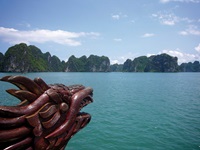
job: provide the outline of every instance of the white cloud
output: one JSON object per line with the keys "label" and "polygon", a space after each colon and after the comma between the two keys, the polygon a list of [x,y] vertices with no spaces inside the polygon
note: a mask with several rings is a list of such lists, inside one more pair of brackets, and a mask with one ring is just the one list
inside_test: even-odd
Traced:
{"label": "white cloud", "polygon": [[160,22],[162,24],[172,26],[181,21],[181,19],[172,13],[166,13],[168,12],[162,13],[164,12],[160,12],[152,14],[152,17],[157,18]]}
{"label": "white cloud", "polygon": [[[184,18],[180,18],[180,21],[184,21],[188,23],[191,23],[196,21],[196,20],[194,20],[190,19],[186,17]],[[198,22],[198,19],[197,21]]]}
{"label": "white cloud", "polygon": [[23,42],[29,44],[30,42],[43,43],[48,42],[52,42],[65,45],[72,46],[77,46],[81,45],[81,42],[76,39],[78,38],[85,37],[87,36],[92,37],[96,37],[100,35],[99,33],[92,32],[86,33],[88,32],[70,32],[62,30],[54,30],[40,29],[34,30],[22,31],[12,28],[8,28],[0,27],[0,39],[6,42],[13,44],[17,44]]}
{"label": "white cloud", "polygon": [[145,56],[149,57],[153,55],[155,55],[157,54],[149,53]]}
{"label": "white cloud", "polygon": [[200,35],[200,31],[197,26],[191,25],[186,29],[184,30],[179,32],[180,35]]}
{"label": "white cloud", "polygon": [[161,24],[172,26],[173,26],[180,22],[191,23],[196,21],[197,20],[193,20],[186,17],[181,17],[177,16],[173,13],[167,12],[156,12],[158,13],[153,13],[152,16],[153,17],[159,20]]}
{"label": "white cloud", "polygon": [[160,0],[161,3],[166,3],[170,1],[171,0]]}
{"label": "white cloud", "polygon": [[120,16],[118,15],[112,15],[112,18],[116,20],[119,20]]}
{"label": "white cloud", "polygon": [[127,59],[129,59],[133,60],[137,55],[131,52],[127,52],[129,53],[122,55],[124,56],[115,57],[111,57],[109,58],[112,65],[113,64],[117,64],[115,63],[119,64],[123,64]]}
{"label": "white cloud", "polygon": [[176,2],[184,2],[191,3],[189,2],[194,3],[199,3],[200,1],[200,0],[160,0],[161,3]]}
{"label": "white cloud", "polygon": [[199,45],[195,47],[195,50],[200,53],[200,42]]}
{"label": "white cloud", "polygon": [[179,49],[173,50],[165,49],[167,50],[161,50],[163,51],[159,53],[166,53],[170,55],[178,58],[178,64],[180,65],[182,63],[195,62],[193,61],[200,60],[200,55],[198,54],[192,54],[180,52],[180,51]]}
{"label": "white cloud", "polygon": [[120,60],[111,60],[111,64],[120,64],[119,61]]}
{"label": "white cloud", "polygon": [[113,64],[122,64],[129,58],[122,56],[114,59],[110,58],[110,63]]}
{"label": "white cloud", "polygon": [[173,20],[163,20],[163,22],[162,23],[166,25],[172,26],[176,24],[175,23],[176,21],[172,19]]}
{"label": "white cloud", "polygon": [[112,19],[117,20],[128,17],[126,14],[122,14],[121,12],[117,14],[113,14],[111,15]]}
{"label": "white cloud", "polygon": [[121,42],[123,40],[120,38],[114,38],[116,39],[112,39],[117,42]]}
{"label": "white cloud", "polygon": [[158,16],[158,14],[157,13],[153,13],[152,16],[153,17],[157,18]]}
{"label": "white cloud", "polygon": [[188,32],[184,31],[180,31],[179,34],[182,35],[188,35]]}
{"label": "white cloud", "polygon": [[132,20],[129,22],[134,23],[135,23],[135,20]]}
{"label": "white cloud", "polygon": [[27,22],[23,21],[21,23],[17,24],[19,26],[29,28],[31,27],[31,24]]}
{"label": "white cloud", "polygon": [[144,37],[142,38],[152,37],[156,35],[152,33],[151,33],[146,33],[140,37]]}

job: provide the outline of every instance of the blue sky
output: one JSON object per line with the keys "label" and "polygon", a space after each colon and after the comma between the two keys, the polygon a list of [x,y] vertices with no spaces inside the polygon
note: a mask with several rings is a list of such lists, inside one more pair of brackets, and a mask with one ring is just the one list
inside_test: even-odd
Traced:
{"label": "blue sky", "polygon": [[173,56],[177,56],[179,63],[192,61],[196,60],[200,61],[200,0],[0,0],[0,51],[4,54],[9,47],[22,42],[26,43],[29,45],[34,45],[41,49],[44,54],[47,51],[63,60],[67,61],[72,54],[79,58],[84,55],[88,56],[92,54],[100,56],[104,55],[109,57],[112,63],[123,63],[127,59],[133,59],[139,56],[149,56],[153,54],[167,53]]}

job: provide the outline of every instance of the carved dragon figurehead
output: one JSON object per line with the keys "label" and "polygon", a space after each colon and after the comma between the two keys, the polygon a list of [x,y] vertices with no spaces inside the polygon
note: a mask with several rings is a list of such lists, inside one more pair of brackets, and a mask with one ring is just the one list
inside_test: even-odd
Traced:
{"label": "carved dragon figurehead", "polygon": [[6,76],[0,79],[2,81],[9,82],[15,85],[19,88],[18,90],[12,89],[7,90],[8,93],[16,97],[22,101],[16,106],[0,106],[0,148],[7,150],[25,149],[32,150],[63,150],[72,136],[87,125],[90,121],[91,117],[89,113],[79,112],[82,108],[93,101],[92,96],[93,91],[92,88],[87,88],[82,85],[78,85],[66,86],[62,84],[47,85],[41,78],[36,78],[32,80],[26,77],[20,76]]}

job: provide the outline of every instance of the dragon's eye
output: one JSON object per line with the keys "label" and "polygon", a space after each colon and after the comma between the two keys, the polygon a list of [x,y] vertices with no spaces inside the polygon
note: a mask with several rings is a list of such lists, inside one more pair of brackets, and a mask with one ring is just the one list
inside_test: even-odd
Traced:
{"label": "dragon's eye", "polygon": [[64,113],[68,111],[69,107],[66,103],[62,102],[60,105],[60,109],[62,113]]}

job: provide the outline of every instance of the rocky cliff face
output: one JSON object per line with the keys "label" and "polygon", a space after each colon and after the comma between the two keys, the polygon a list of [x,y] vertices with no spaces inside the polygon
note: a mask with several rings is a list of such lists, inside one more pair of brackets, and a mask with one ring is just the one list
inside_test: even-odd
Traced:
{"label": "rocky cliff face", "polygon": [[136,58],[132,61],[129,59],[126,60],[123,66],[123,71],[128,72],[144,72],[147,65],[148,65],[148,61],[149,61],[147,57],[145,56],[141,56]]}
{"label": "rocky cliff face", "polygon": [[157,55],[149,57],[149,60],[147,66],[146,66],[144,71],[147,72],[177,72],[178,70],[178,66],[177,59],[178,61],[177,57],[173,57],[167,54],[160,54],[162,55]]}
{"label": "rocky cliff face", "polygon": [[200,65],[199,61],[184,63],[178,66],[177,61],[178,61],[177,57],[173,57],[167,54],[154,55],[149,57],[143,56],[138,57],[133,60],[127,59],[124,64],[118,64],[110,65],[110,61],[108,57],[102,56],[90,55],[88,58],[85,56],[78,58],[72,55],[67,62],[61,61],[57,56],[53,56],[48,52],[44,53],[37,47],[32,45],[28,46],[23,43],[10,47],[6,52],[4,56],[1,52],[0,55],[0,71],[3,72],[60,72],[64,71],[69,72],[111,72],[115,71],[126,72],[178,72],[176,71],[183,72],[200,72]]}
{"label": "rocky cliff face", "polygon": [[47,53],[43,54],[40,49],[39,49],[36,47],[31,45],[29,46],[23,43],[22,43],[11,47],[7,50],[3,59],[3,64],[2,62],[3,68],[2,66],[2,71],[7,72],[26,72],[53,71],[60,71],[65,70],[61,67],[61,63],[59,59],[55,56],[51,57],[50,53]]}
{"label": "rocky cliff face", "polygon": [[26,44],[20,44],[9,48],[5,54],[4,60],[4,64],[3,71],[10,72],[26,72],[28,71],[30,66],[29,67],[30,62],[28,61],[29,59],[28,60],[30,50],[29,49]]}
{"label": "rocky cliff face", "polygon": [[129,59],[127,59],[123,66],[123,71],[128,72],[177,72],[178,70],[178,66],[177,59],[178,61],[177,57],[173,57],[166,54],[162,54],[160,55],[156,55],[148,57],[144,56],[143,56],[136,58],[132,61]]}
{"label": "rocky cliff face", "polygon": [[94,55],[90,55],[87,60],[86,64],[85,68],[86,66],[86,71],[97,72],[108,72],[110,67],[110,61],[108,57],[102,56],[101,57]]}
{"label": "rocky cliff face", "polygon": [[101,57],[94,55],[90,55],[88,58],[85,56],[78,58],[72,55],[69,59],[68,62],[60,61],[60,59],[56,56],[51,56],[50,52],[45,53],[41,53],[43,52],[38,48],[32,45],[28,46],[26,44],[22,43],[11,47],[6,51],[5,56],[1,53],[0,54],[0,71],[7,72],[44,72],[48,71],[53,72],[59,72],[63,71],[72,72],[105,72],[109,71],[110,63],[110,61],[108,57],[102,56]]}
{"label": "rocky cliff face", "polygon": [[4,70],[3,69],[4,56],[0,51],[0,71]]}
{"label": "rocky cliff face", "polygon": [[186,63],[182,63],[179,67],[179,71],[182,72],[200,72],[200,65],[199,61],[195,61],[192,63],[193,62]]}
{"label": "rocky cliff face", "polygon": [[79,58],[76,58],[76,57],[72,55],[68,60],[68,61],[66,65],[66,71],[69,72],[108,72],[109,70],[110,65],[110,61],[108,57],[102,56],[100,57],[95,55],[91,55],[87,58],[86,56],[83,56]]}

